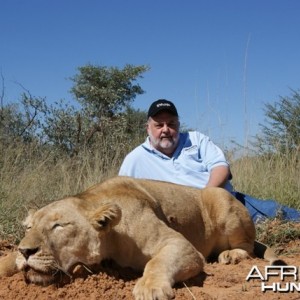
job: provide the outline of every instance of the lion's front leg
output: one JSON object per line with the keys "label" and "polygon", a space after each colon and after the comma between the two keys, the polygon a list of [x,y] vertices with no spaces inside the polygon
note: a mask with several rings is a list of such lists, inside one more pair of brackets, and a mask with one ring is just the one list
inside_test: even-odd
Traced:
{"label": "lion's front leg", "polygon": [[204,262],[204,257],[184,238],[180,234],[175,238],[171,238],[164,241],[164,246],[159,249],[154,257],[146,264],[142,278],[139,279],[134,289],[133,293],[136,300],[160,300],[171,299],[173,296],[173,292],[172,287],[175,282],[183,281],[195,276],[203,270]]}

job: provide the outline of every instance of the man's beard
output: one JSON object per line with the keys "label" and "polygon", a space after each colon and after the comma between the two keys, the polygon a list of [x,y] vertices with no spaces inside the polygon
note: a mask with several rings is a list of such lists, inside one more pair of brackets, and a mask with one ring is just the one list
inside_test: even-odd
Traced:
{"label": "man's beard", "polygon": [[170,150],[171,152],[175,151],[175,150],[177,146],[178,140],[177,136],[176,138],[170,137],[158,138],[156,139],[152,137],[154,136],[149,135],[150,141],[153,147],[158,150],[163,152],[167,152],[169,154]]}

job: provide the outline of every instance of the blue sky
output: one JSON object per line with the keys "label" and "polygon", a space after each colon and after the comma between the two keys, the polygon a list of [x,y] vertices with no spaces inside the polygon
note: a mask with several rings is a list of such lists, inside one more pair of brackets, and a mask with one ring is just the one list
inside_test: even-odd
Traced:
{"label": "blue sky", "polygon": [[69,102],[75,101],[69,91],[73,83],[68,79],[77,73],[77,68],[90,63],[97,65],[122,67],[126,64],[141,65],[149,65],[151,70],[145,73],[139,83],[146,92],[134,100],[134,107],[145,111],[153,101],[159,98],[165,98],[173,101],[177,105],[182,123],[209,135],[219,145],[228,145],[230,139],[243,144],[247,138],[259,132],[258,124],[264,122],[263,103],[274,103],[281,96],[291,96],[291,89],[298,90],[300,86],[300,0],[206,0],[159,0],[108,0],[0,0],[0,69],[5,80],[5,103],[18,101],[23,91],[18,82],[35,96],[46,97],[48,103],[63,99]]}

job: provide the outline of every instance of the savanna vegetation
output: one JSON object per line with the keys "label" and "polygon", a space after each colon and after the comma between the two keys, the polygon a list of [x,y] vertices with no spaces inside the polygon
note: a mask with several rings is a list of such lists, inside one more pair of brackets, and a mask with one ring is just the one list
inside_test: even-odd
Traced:
{"label": "savanna vegetation", "polygon": [[[49,105],[46,98],[33,96],[25,88],[20,101],[15,103],[5,103],[5,82],[3,76],[0,100],[0,237],[17,243],[23,233],[21,223],[29,208],[40,207],[63,196],[76,193],[101,180],[116,175],[123,159],[128,152],[145,139],[145,130],[146,112],[137,110],[132,107],[134,99],[145,92],[137,82],[150,67],[127,65],[123,68],[88,65],[78,68],[78,73],[70,79],[74,84],[71,92],[74,97],[74,104],[66,103],[63,99]],[[232,160],[232,152],[228,152],[228,157],[231,161],[234,178],[233,183],[237,190],[262,198],[271,198],[299,209],[300,171],[300,140],[300,94],[296,91],[292,91],[290,96],[281,98],[274,104],[266,104],[265,109],[266,123],[262,125],[262,135],[253,138],[252,154]]]}

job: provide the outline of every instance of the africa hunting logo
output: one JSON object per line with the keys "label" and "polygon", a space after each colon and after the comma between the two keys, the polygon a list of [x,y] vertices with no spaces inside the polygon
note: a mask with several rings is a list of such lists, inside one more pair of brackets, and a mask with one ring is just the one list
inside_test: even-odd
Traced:
{"label": "africa hunting logo", "polygon": [[253,266],[246,278],[246,281],[255,280],[260,281],[261,285],[261,291],[264,292],[269,292],[267,291],[282,293],[300,293],[300,283],[299,281],[300,267],[292,266],[265,266],[262,272],[257,266]]}

